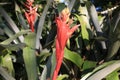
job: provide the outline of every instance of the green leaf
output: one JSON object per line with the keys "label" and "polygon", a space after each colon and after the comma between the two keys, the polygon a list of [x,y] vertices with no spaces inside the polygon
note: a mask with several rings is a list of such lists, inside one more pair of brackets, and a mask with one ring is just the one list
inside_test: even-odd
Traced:
{"label": "green leaf", "polygon": [[38,57],[40,63],[44,61],[44,59],[45,61],[47,57],[51,55],[48,51],[49,50],[45,49],[44,50],[43,49]]}
{"label": "green leaf", "polygon": [[[1,52],[6,49],[4,46],[0,45],[0,52]],[[0,55],[3,54],[2,52]]]}
{"label": "green leaf", "polygon": [[109,60],[116,54],[120,47],[120,41],[118,40],[114,42],[110,45],[110,46],[108,50],[108,54],[106,58],[106,60]]}
{"label": "green leaf", "polygon": [[[86,6],[89,12],[90,18],[91,19],[96,30],[97,36],[103,36],[103,32],[100,26],[98,19],[98,15],[95,7],[94,4],[93,5],[91,1],[86,1]],[[98,41],[101,43],[102,49],[106,49],[106,45],[105,41]]]}
{"label": "green leaf", "polygon": [[8,72],[11,76],[15,76],[15,72],[13,66],[12,60],[10,54],[12,53],[8,50],[6,49],[1,52],[6,55],[1,56],[2,62],[3,63],[0,63],[2,66],[6,68]]}
{"label": "green leaf", "polygon": [[82,17],[83,22],[87,23],[86,24],[86,28],[91,30],[91,27],[89,22],[89,18],[88,11],[86,7],[87,6],[81,6],[79,7],[80,17]]}
{"label": "green leaf", "polygon": [[117,69],[120,68],[120,61],[119,60],[117,61],[113,61],[107,62],[101,65],[96,68],[91,72],[84,76],[81,80],[100,80],[104,78],[111,73]]}
{"label": "green leaf", "polygon": [[[52,80],[52,77],[55,67],[56,64],[55,53],[54,53],[49,57],[47,62],[45,66],[44,65],[44,69],[41,76],[40,80],[47,80],[45,79],[50,78]],[[55,52],[55,49],[53,49],[53,53],[54,52]]]}
{"label": "green leaf", "polygon": [[93,74],[99,70],[115,62],[116,61],[109,61],[111,62],[104,63],[101,65],[100,65],[93,70],[93,71],[87,74],[83,77],[82,78],[81,80],[85,80],[92,74]]}
{"label": "green leaf", "polygon": [[40,80],[46,80],[47,76],[46,78],[47,72],[47,66],[45,65],[41,75]]}
{"label": "green leaf", "polygon": [[6,80],[15,80],[13,77],[8,74],[4,68],[0,66],[0,75]]}
{"label": "green leaf", "polygon": [[[41,75],[40,80],[47,80],[45,79],[50,78],[51,66],[51,59],[52,61],[51,57],[51,55],[48,59],[48,60],[45,66],[44,67],[44,68]],[[53,56],[53,55],[52,54],[52,56]]]}
{"label": "green leaf", "polygon": [[24,48],[26,45],[25,43],[21,43],[17,44],[10,44],[6,45],[0,44],[0,48],[1,46],[11,51],[17,51]]}
{"label": "green leaf", "polygon": [[69,50],[66,48],[65,49],[64,54],[64,58],[69,60],[75,64],[76,64],[80,69],[83,63],[83,60],[80,55],[74,52]]}
{"label": "green leaf", "polygon": [[16,2],[15,3],[15,9],[17,17],[19,21],[19,22],[23,28],[24,29],[28,29],[28,27],[24,18],[24,16],[23,16],[21,11],[20,8]]}
{"label": "green leaf", "polygon": [[[19,30],[17,26],[11,18],[7,13],[1,6],[0,9],[0,13],[4,18],[10,26],[9,27],[16,33],[20,32],[19,31]],[[18,37],[21,42],[23,42],[24,38],[23,36],[20,36]]]}
{"label": "green leaf", "polygon": [[108,54],[106,58],[106,60],[109,60],[114,57],[114,56],[118,51],[120,47],[120,18],[119,13],[117,14],[113,17],[112,24],[111,29],[110,27],[109,37],[110,41],[110,45],[108,49]]}
{"label": "green leaf", "polygon": [[[1,23],[0,27],[4,28],[3,29],[2,31],[4,31],[4,36],[5,34],[9,37],[11,37],[15,34],[14,33],[6,24],[2,23]],[[18,39],[16,39],[13,41],[15,44],[19,43]],[[3,40],[5,40],[4,38]]]}
{"label": "green leaf", "polygon": [[75,39],[76,41],[76,45],[78,49],[78,50],[80,54],[82,50],[83,42],[82,37],[80,35]]}
{"label": "green leaf", "polygon": [[9,44],[18,37],[24,34],[28,34],[26,33],[30,32],[30,30],[23,30],[17,33],[13,36],[6,40],[0,43],[1,44],[5,44],[3,45],[8,44]]}
{"label": "green leaf", "polygon": [[26,70],[28,78],[28,80],[37,80],[38,79],[37,70],[36,56],[35,53],[35,41],[36,37],[35,33],[32,32],[30,33],[29,34],[25,36],[25,41],[24,41],[26,44],[28,46],[23,49],[23,56]]}
{"label": "green leaf", "polygon": [[95,37],[94,39],[100,41],[106,41],[107,39],[107,38],[100,36],[99,37]]}
{"label": "green leaf", "polygon": [[58,12],[59,13],[67,6],[63,3],[59,3],[57,6]]}
{"label": "green leaf", "polygon": [[56,60],[55,53],[55,49],[53,49],[53,53],[51,59],[51,70],[50,77],[52,80],[53,73],[55,69],[56,65]]}
{"label": "green leaf", "polygon": [[2,28],[1,30],[2,23],[0,23],[0,35],[4,35],[4,32]]}
{"label": "green leaf", "polygon": [[92,68],[95,68],[97,63],[98,62],[88,61],[84,61],[82,69],[85,70]]}
{"label": "green leaf", "polygon": [[93,5],[91,1],[87,1],[86,4],[86,6],[89,12],[90,17],[94,25],[97,32],[102,32],[101,28],[100,27],[98,19],[98,15],[94,5]]}
{"label": "green leaf", "polygon": [[[14,34],[14,33],[8,26],[5,25],[4,24],[3,29],[5,33],[9,38],[13,36]],[[19,43],[18,39],[17,38],[14,40],[12,41],[16,44]]]}
{"label": "green leaf", "polygon": [[85,20],[84,19],[84,15],[78,16],[80,15],[75,14],[75,15],[78,19],[81,25],[81,34],[84,41],[84,43],[87,49],[89,49],[89,35],[87,30],[87,26]]}
{"label": "green leaf", "polygon": [[43,27],[47,13],[48,10],[51,4],[54,0],[47,0],[47,3],[41,16],[38,23],[37,29],[36,42],[36,49],[39,49],[40,48],[40,44],[39,40],[40,40]]}
{"label": "green leaf", "polygon": [[59,75],[57,79],[58,80],[63,80],[63,79],[68,77],[68,75],[66,74],[62,74],[64,75]]}
{"label": "green leaf", "polygon": [[81,32],[83,39],[88,40],[89,40],[89,35],[87,31],[86,24],[86,23],[83,19],[85,18],[82,17],[83,15],[80,16],[76,15],[81,25]]}
{"label": "green leaf", "polygon": [[106,77],[106,80],[119,80],[119,73],[116,71],[115,71],[111,73]]}
{"label": "green leaf", "polygon": [[96,66],[97,62],[89,61],[84,61],[82,68],[82,76],[83,76],[89,72],[91,72]]}

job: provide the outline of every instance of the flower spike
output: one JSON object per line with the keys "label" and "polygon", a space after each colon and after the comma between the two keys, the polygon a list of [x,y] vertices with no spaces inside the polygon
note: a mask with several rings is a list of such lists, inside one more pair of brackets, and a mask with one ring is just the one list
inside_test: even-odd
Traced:
{"label": "flower spike", "polygon": [[73,32],[77,29],[79,25],[77,25],[73,27],[70,29],[70,25],[71,23],[69,19],[70,13],[69,14],[69,9],[67,8],[65,8],[61,13],[58,18],[57,16],[55,19],[55,20],[57,27],[57,31],[56,46],[56,65],[52,78],[52,80],[56,80],[57,78],[57,76],[61,66],[64,54],[64,49],[66,45],[67,40],[69,39]]}
{"label": "flower spike", "polygon": [[36,13],[37,9],[36,7],[33,7],[33,4],[34,0],[27,0],[27,3],[26,1],[25,6],[27,9],[25,13],[25,16],[27,20],[31,30],[32,30],[33,33],[34,31],[34,24],[37,12]]}

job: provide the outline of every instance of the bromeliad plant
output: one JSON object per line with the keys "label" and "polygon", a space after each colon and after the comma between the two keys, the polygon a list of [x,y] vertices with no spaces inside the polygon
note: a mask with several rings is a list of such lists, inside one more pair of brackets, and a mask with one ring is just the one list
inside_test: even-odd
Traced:
{"label": "bromeliad plant", "polygon": [[[63,3],[59,3],[60,0],[13,0],[16,1],[14,7],[11,3],[9,8],[8,4],[4,9],[0,1],[0,79],[3,80],[60,80],[100,80],[104,79],[109,80],[119,80],[120,68],[120,56],[115,54],[120,54],[120,26],[119,28],[120,22],[120,7],[115,10],[114,14],[105,16],[99,15],[99,20],[96,20],[98,16],[94,6],[91,2],[87,1],[82,3],[81,0],[63,0],[66,1],[70,1],[70,3],[64,2],[68,4],[68,8],[66,8],[61,12],[61,5],[66,5]],[[80,23],[81,27],[78,28],[79,25],[73,26],[75,27],[69,28],[73,25],[75,25],[70,18],[70,14],[69,10],[71,11],[73,5],[74,5],[73,14],[75,22]],[[108,41],[106,45],[107,50],[104,51],[101,45],[97,44],[102,41]],[[101,28],[103,35],[98,36],[97,32],[99,33],[98,27]],[[59,16],[57,16],[54,19],[55,9],[57,9],[59,13]],[[69,44],[65,49],[67,40],[71,37]],[[36,16],[38,20],[38,24],[34,25]],[[101,19],[103,27],[98,26]],[[78,29],[74,35],[76,35],[72,37],[71,36],[77,28]],[[38,10],[33,4],[34,3],[38,5]],[[109,62],[103,63],[104,59]],[[56,47],[54,47],[54,40],[56,43]],[[10,0],[0,0],[5,2]],[[25,13],[23,11],[23,7],[25,7]],[[34,31],[34,26],[38,30]],[[28,23],[31,30],[29,28],[26,24]],[[107,58],[104,54],[108,53]],[[13,15],[16,12],[17,17]],[[57,25],[53,24],[55,19],[56,24]],[[10,8],[14,8],[15,6],[15,11]],[[113,61],[112,57],[117,60]],[[54,54],[54,50],[56,50],[56,54]],[[55,39],[56,33],[57,30],[57,36]],[[20,5],[24,2],[24,5]],[[37,11],[38,13],[39,17],[37,15]],[[60,75],[58,77],[59,71]],[[75,4],[72,2],[75,1]],[[23,12],[25,16],[23,14],[22,16]],[[105,21],[102,20],[105,19]],[[9,11],[11,12],[6,12]],[[63,61],[63,66],[62,64]]]}
{"label": "bromeliad plant", "polygon": [[70,28],[70,26],[72,23],[69,18],[70,14],[69,9],[67,8],[65,8],[60,14],[59,16],[55,18],[55,21],[57,25],[57,31],[56,46],[56,65],[53,75],[52,80],[56,80],[57,76],[61,66],[64,54],[64,49],[67,41],[73,33],[78,27],[80,25],[75,25],[74,27]]}

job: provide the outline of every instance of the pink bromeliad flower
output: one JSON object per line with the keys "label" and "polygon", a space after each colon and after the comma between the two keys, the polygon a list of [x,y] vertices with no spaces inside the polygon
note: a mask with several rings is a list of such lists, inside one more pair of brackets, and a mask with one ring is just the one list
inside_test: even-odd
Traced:
{"label": "pink bromeliad flower", "polygon": [[36,13],[37,9],[36,7],[33,7],[33,4],[34,0],[27,0],[26,4],[25,2],[25,6],[27,9],[26,13],[25,11],[25,16],[27,20],[29,25],[30,25],[30,29],[31,29],[33,33],[34,31],[34,24],[37,12]]}
{"label": "pink bromeliad flower", "polygon": [[56,65],[52,78],[52,80],[56,80],[57,76],[61,66],[64,54],[64,49],[66,45],[67,40],[69,39],[73,32],[77,29],[79,25],[73,26],[75,27],[70,28],[71,21],[69,19],[70,14],[68,8],[65,8],[61,13],[58,18],[57,16],[55,19],[57,26],[57,31],[56,46]]}

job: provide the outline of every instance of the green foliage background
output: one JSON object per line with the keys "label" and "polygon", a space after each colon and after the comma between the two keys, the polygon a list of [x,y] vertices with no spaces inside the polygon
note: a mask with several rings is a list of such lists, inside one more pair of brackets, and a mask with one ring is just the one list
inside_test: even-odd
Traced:
{"label": "green foliage background", "polygon": [[[54,19],[67,5],[71,12],[71,17],[74,21],[71,27],[76,24],[80,24],[80,27],[78,28],[67,42],[66,47],[64,51],[64,58],[57,80],[113,80],[119,80],[120,78],[120,22],[120,1],[114,0],[107,1],[103,0],[96,0],[92,3],[91,1],[83,0],[65,0],[65,3],[62,3],[57,0],[35,0],[33,5],[38,7],[36,20],[35,25],[35,32],[31,32],[29,29],[29,26],[24,15],[25,8],[24,3],[27,0],[1,0],[0,3],[0,80],[47,80],[51,79],[55,66],[55,49],[56,29],[56,25]],[[95,11],[98,6],[102,7],[102,11]]]}

